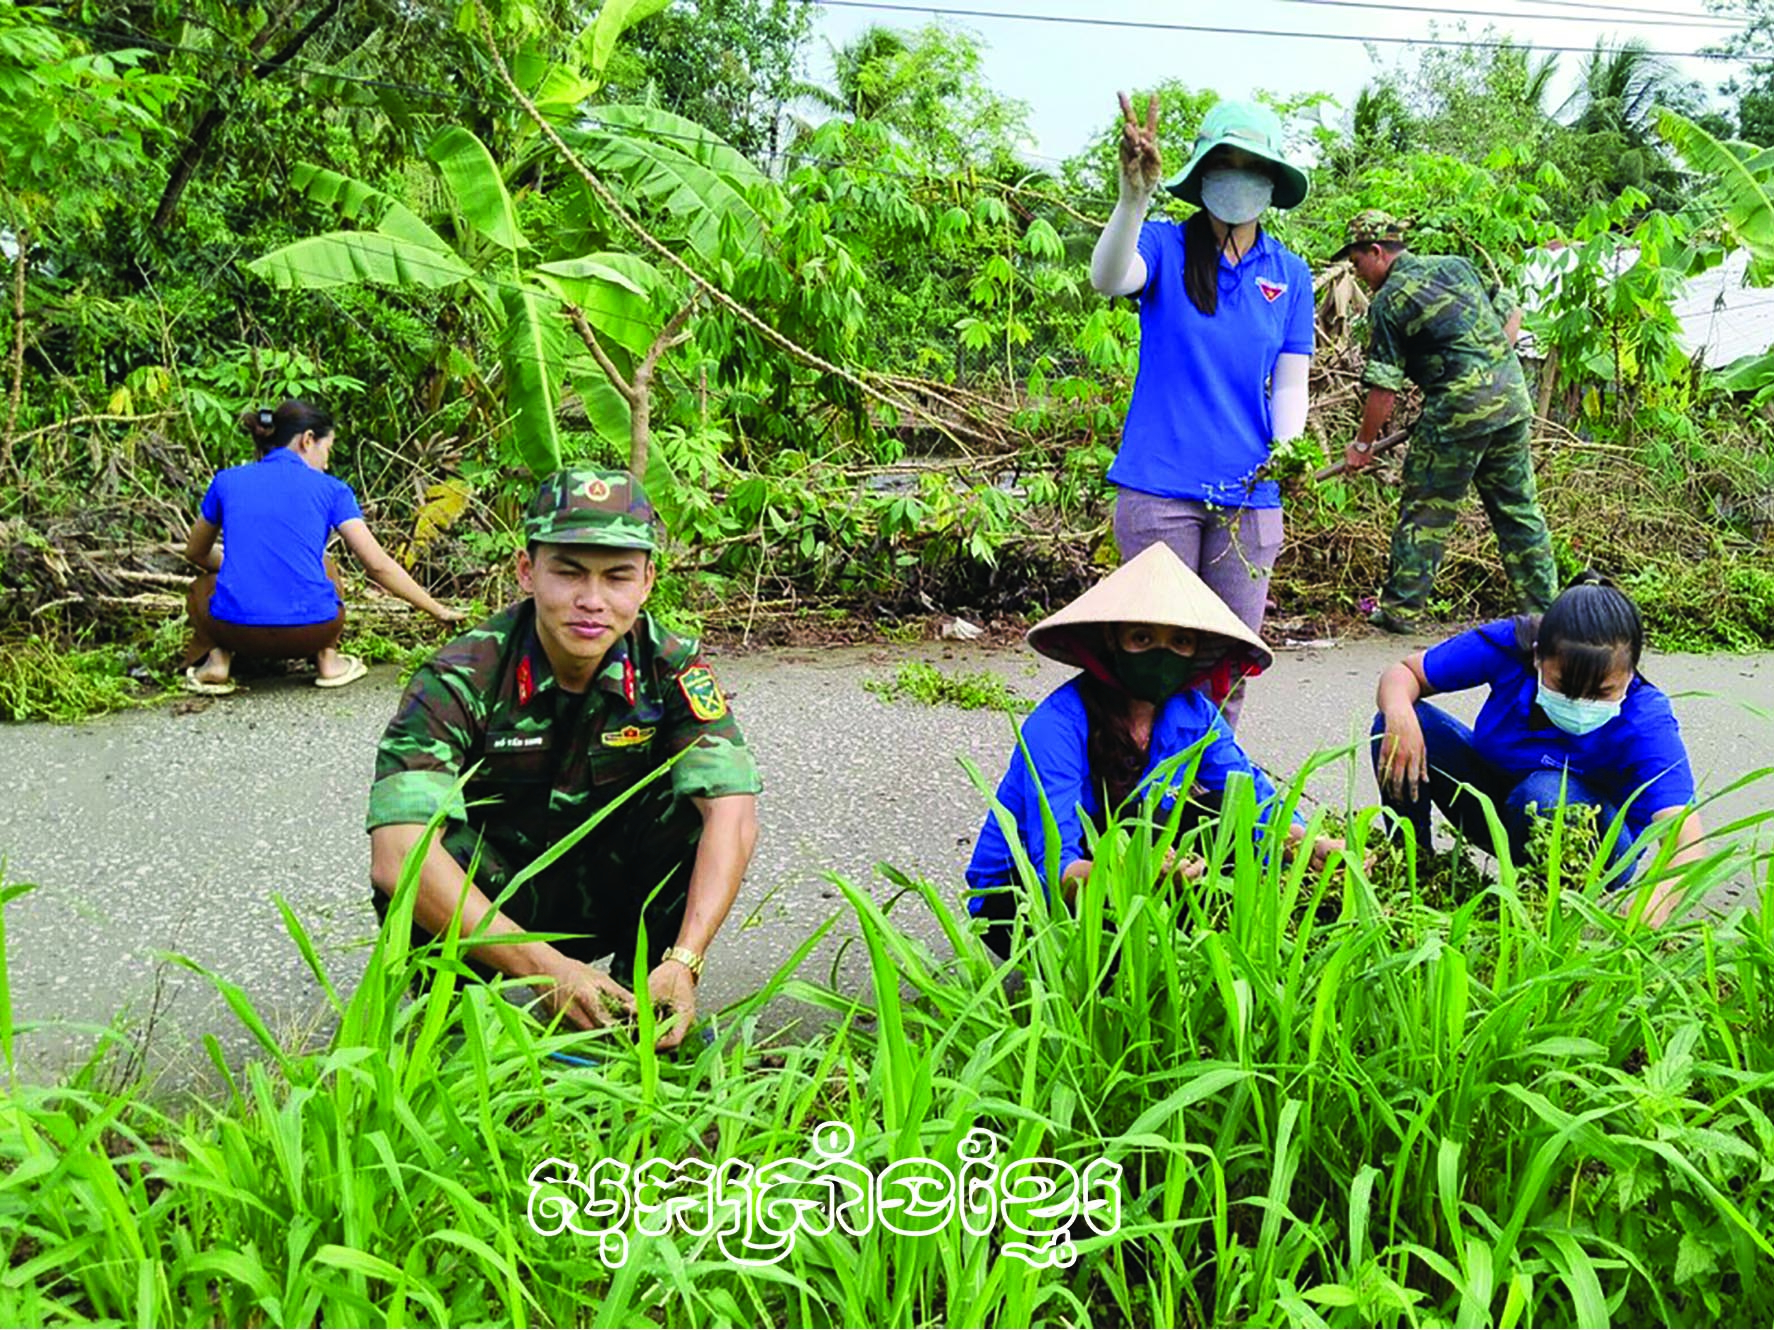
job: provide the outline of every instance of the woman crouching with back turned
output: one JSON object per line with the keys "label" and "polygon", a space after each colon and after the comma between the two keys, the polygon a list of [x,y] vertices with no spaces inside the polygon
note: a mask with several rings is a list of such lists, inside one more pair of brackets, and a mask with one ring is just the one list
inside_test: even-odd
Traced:
{"label": "woman crouching with back turned", "polygon": [[[1610,850],[1611,867],[1628,858],[1634,841],[1654,824],[1680,819],[1672,867],[1704,856],[1700,819],[1687,809],[1696,792],[1687,754],[1668,697],[1637,672],[1645,640],[1641,617],[1632,599],[1597,575],[1587,572],[1559,596],[1543,615],[1498,621],[1470,630],[1388,668],[1380,680],[1372,733],[1375,770],[1384,805],[1412,825],[1418,846],[1429,847],[1431,805],[1441,810],[1469,842],[1485,847],[1494,843],[1475,790],[1494,805],[1516,863],[1527,857],[1534,814],[1550,818],[1556,808],[1593,807],[1603,834],[1623,809],[1625,825]],[[1471,729],[1424,698],[1482,685],[1490,692]],[[1654,926],[1666,921],[1678,901],[1673,881],[1659,889],[1646,916]],[[1624,886],[1631,872],[1622,872],[1612,886]]]}
{"label": "woman crouching with back turned", "polygon": [[[1021,727],[1028,758],[1014,752],[995,796],[1014,818],[1018,838],[1036,872],[1044,876],[1048,860],[1041,797],[1044,793],[1056,824],[1063,895],[1069,902],[1091,873],[1084,824],[1143,794],[1161,767],[1204,744],[1194,778],[1211,806],[1238,773],[1252,781],[1264,825],[1273,808],[1274,786],[1241,750],[1212,701],[1230,684],[1268,667],[1273,657],[1257,636],[1164,544],[1157,542],[1064,608],[1031,629],[1027,639],[1034,651],[1083,671],[1047,697]],[[1008,959],[1017,904],[1010,886],[1017,881],[1014,853],[995,815],[987,815],[967,871],[970,912],[992,920],[985,941]],[[1343,846],[1340,840],[1319,837],[1312,852],[1316,864]]]}
{"label": "woman crouching with back turned", "polygon": [[194,637],[187,653],[186,686],[195,692],[224,694],[235,690],[231,667],[236,655],[261,659],[314,658],[319,687],[340,687],[365,676],[364,662],[337,652],[345,616],[336,570],[323,552],[335,529],[372,579],[389,592],[444,623],[460,622],[466,614],[439,604],[384,551],[366,525],[350,485],[326,474],[335,435],[332,417],[316,407],[291,398],[276,409],[246,413],[239,424],[255,441],[257,461],[223,470],[212,479],[187,540],[185,558],[208,572],[191,583],[186,602]]}

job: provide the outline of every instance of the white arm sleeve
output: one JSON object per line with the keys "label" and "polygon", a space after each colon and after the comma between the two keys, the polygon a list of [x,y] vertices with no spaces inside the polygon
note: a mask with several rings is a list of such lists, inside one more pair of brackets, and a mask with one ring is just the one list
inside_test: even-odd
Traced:
{"label": "white arm sleeve", "polygon": [[1091,284],[1099,293],[1111,296],[1135,294],[1144,289],[1148,278],[1147,266],[1137,249],[1138,237],[1151,197],[1123,192],[1093,251],[1091,263]]}
{"label": "white arm sleeve", "polygon": [[1272,376],[1270,400],[1272,424],[1272,441],[1278,443],[1294,438],[1304,430],[1308,408],[1308,378],[1311,356],[1302,354],[1284,353],[1278,357]]}

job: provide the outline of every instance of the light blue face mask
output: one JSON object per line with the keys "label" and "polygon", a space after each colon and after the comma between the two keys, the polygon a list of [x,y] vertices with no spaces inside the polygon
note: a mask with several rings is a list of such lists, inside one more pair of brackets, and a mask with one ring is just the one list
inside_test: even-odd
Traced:
{"label": "light blue face mask", "polygon": [[1551,689],[1543,681],[1538,684],[1536,702],[1552,723],[1561,730],[1574,736],[1587,735],[1608,724],[1620,714],[1622,703],[1591,699],[1573,699]]}
{"label": "light blue face mask", "polygon": [[1227,225],[1239,225],[1253,221],[1271,204],[1275,182],[1261,171],[1224,168],[1205,172],[1201,177],[1200,185],[1202,202],[1207,211]]}

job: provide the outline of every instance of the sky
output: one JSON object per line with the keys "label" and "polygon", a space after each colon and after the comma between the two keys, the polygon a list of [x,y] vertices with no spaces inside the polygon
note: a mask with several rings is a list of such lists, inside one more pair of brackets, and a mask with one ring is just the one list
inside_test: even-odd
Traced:
{"label": "sky", "polygon": [[[1115,92],[1172,77],[1230,98],[1246,98],[1259,89],[1284,94],[1326,91],[1346,109],[1373,75],[1395,67],[1408,39],[1510,37],[1543,51],[1558,47],[1591,49],[1597,39],[1641,38],[1656,51],[1690,53],[1721,44],[1739,24],[1706,11],[1705,0],[1600,0],[1469,0],[1460,6],[1437,6],[1423,0],[1079,0],[892,0],[876,4],[813,0],[819,6],[811,73],[822,82],[830,73],[823,36],[838,46],[872,24],[914,29],[932,21],[967,28],[985,40],[983,71],[994,90],[1028,104],[1033,159],[1061,159],[1081,149],[1104,123],[1119,117]],[[1684,57],[1671,62],[1710,91],[1742,67],[1741,63]],[[1344,39],[1176,31],[1106,26],[1113,21],[1341,35]],[[1559,100],[1570,90],[1581,56],[1574,52],[1560,56],[1561,78],[1552,95]],[[990,14],[1052,15],[1094,20],[1095,24],[1028,21]]]}

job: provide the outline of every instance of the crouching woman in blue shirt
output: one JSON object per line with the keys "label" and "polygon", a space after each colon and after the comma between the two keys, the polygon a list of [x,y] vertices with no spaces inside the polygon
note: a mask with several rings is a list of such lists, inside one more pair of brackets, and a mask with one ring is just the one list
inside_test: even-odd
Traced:
{"label": "crouching woman in blue shirt", "polygon": [[[1526,856],[1533,809],[1550,818],[1557,805],[1595,807],[1603,832],[1624,808],[1624,830],[1611,850],[1617,864],[1652,823],[1681,818],[1673,865],[1701,857],[1702,824],[1688,808],[1696,794],[1689,761],[1667,696],[1637,673],[1645,638],[1639,610],[1629,597],[1594,574],[1586,574],[1559,596],[1544,615],[1499,621],[1471,630],[1390,667],[1381,677],[1372,732],[1375,769],[1384,805],[1412,824],[1418,845],[1428,846],[1430,805],[1440,809],[1468,840],[1487,847],[1493,842],[1474,789],[1490,799],[1507,834],[1511,856],[1518,862]],[[1423,698],[1483,685],[1491,690],[1473,727],[1469,728]],[[1665,922],[1677,902],[1673,882],[1657,893],[1647,917],[1654,926]]]}
{"label": "crouching woman in blue shirt", "polygon": [[186,597],[193,638],[186,656],[186,688],[199,693],[224,694],[235,690],[231,669],[235,656],[264,659],[314,658],[319,687],[341,687],[365,676],[365,663],[336,650],[344,627],[344,610],[335,570],[324,552],[334,530],[380,586],[443,623],[460,622],[466,614],[436,602],[383,548],[368,529],[350,485],[327,474],[336,429],[326,411],[292,398],[273,410],[246,413],[239,424],[254,439],[257,461],[221,471],[212,479],[186,541],[186,559],[207,572],[192,583]]}
{"label": "crouching woman in blue shirt", "polygon": [[[1037,874],[1045,874],[1048,860],[1041,801],[1043,792],[1057,827],[1063,896],[1069,901],[1090,875],[1084,824],[1142,794],[1162,764],[1203,745],[1195,777],[1197,801],[1214,806],[1235,774],[1251,779],[1260,805],[1274,798],[1274,786],[1238,746],[1206,689],[1210,683],[1234,682],[1268,667],[1273,657],[1261,640],[1163,543],[1152,545],[1086,593],[1030,630],[1027,640],[1034,651],[1082,671],[1047,697],[1022,726],[1023,751],[1014,752],[995,796],[1015,820],[1017,836]],[[984,822],[966,875],[970,913],[992,920],[985,941],[1007,959],[1017,907],[1015,854],[994,812]],[[1314,843],[1313,862],[1322,863],[1343,842],[1326,837]]]}

